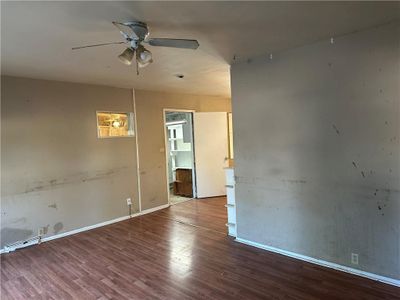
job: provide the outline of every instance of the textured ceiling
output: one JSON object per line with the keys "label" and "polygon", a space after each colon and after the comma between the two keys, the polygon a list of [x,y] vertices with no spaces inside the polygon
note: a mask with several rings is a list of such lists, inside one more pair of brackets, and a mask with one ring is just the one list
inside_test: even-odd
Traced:
{"label": "textured ceiling", "polygon": [[[385,23],[399,18],[400,2],[166,2],[95,2],[91,1],[81,2],[7,2],[1,1],[1,42],[2,74],[56,80],[98,84],[152,90],[230,96],[229,66],[235,54],[239,60],[264,54],[277,52],[334,36],[340,35]],[[133,66],[128,67],[120,63],[116,57],[125,49],[122,45],[118,45],[71,51],[71,47],[94,43],[121,41],[121,36],[110,22],[115,20],[122,22],[136,20],[147,22],[150,27],[152,37],[194,38],[199,40],[201,46],[197,51],[156,47],[148,47],[153,53],[155,63],[144,69],[138,77]],[[176,78],[174,74],[185,74],[183,79]]]}

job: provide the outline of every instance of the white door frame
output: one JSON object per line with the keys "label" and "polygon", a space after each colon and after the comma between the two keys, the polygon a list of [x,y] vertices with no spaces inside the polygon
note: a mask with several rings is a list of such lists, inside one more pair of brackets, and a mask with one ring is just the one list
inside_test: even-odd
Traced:
{"label": "white door frame", "polygon": [[164,137],[164,142],[166,170],[166,181],[168,201],[168,204],[171,205],[170,200],[170,194],[169,179],[168,168],[169,158],[168,160],[169,150],[168,152],[169,147],[167,139],[168,135],[167,136],[166,117],[166,113],[169,112],[181,112],[192,113],[192,146],[191,144],[192,150],[192,184],[193,198],[197,197],[196,185],[195,170],[195,162],[194,143],[193,122],[195,110],[176,109],[170,108],[164,108],[163,111],[163,115]]}
{"label": "white door frame", "polygon": [[194,123],[195,151],[195,155],[197,198],[199,199],[226,195],[226,178],[224,170],[227,166],[228,150],[228,124],[226,112],[200,112],[195,114]]}

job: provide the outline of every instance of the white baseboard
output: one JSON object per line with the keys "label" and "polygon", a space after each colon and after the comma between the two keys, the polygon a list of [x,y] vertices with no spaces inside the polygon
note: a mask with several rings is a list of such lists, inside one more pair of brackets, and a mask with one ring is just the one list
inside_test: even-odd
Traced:
{"label": "white baseboard", "polygon": [[[126,220],[130,218],[131,216],[127,215],[129,216],[125,216],[110,220],[92,225],[87,226],[73,230],[58,234],[47,237],[42,238],[42,242],[45,242],[75,234],[86,231],[101,227],[108,225]],[[138,214],[133,214],[132,217],[136,216]]]}
{"label": "white baseboard", "polygon": [[252,246],[265,250],[283,255],[294,258],[311,263],[326,267],[337,270],[356,275],[399,287],[400,287],[400,280],[379,275],[363,271],[349,267],[326,261],[299,254],[292,252],[269,246],[237,237],[235,240],[237,242]]}
{"label": "white baseboard", "polygon": [[[153,208],[147,209],[132,215],[124,216],[114,219],[99,223],[92,225],[87,226],[73,230],[54,235],[47,237],[42,238],[40,242],[45,242],[65,237],[71,235],[97,228],[101,227],[126,220],[132,218],[151,213],[169,207],[169,203],[164,205],[158,206]],[[23,244],[19,249],[38,244],[38,240]],[[0,254],[7,253],[17,249],[8,249],[5,247],[0,250]]]}
{"label": "white baseboard", "polygon": [[166,204],[152,208],[147,209],[142,211],[139,215],[143,215],[157,211],[163,209],[167,208],[171,205],[168,203]]}

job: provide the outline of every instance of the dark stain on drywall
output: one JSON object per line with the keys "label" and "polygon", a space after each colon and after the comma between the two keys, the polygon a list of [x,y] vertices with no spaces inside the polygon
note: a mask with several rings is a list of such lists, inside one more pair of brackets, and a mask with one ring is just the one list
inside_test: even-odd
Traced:
{"label": "dark stain on drywall", "polygon": [[1,229],[1,248],[9,243],[18,241],[22,241],[26,240],[32,236],[33,232],[32,230],[16,228],[6,227]]}
{"label": "dark stain on drywall", "polygon": [[352,163],[355,168],[357,168],[357,164],[353,161]]}
{"label": "dark stain on drywall", "polygon": [[378,190],[380,195],[380,200],[378,200],[376,204],[377,204],[378,211],[381,211],[381,216],[383,216],[385,215],[384,211],[390,204],[390,199],[392,192],[397,193],[399,193],[400,191],[391,189],[379,189],[381,190],[376,189],[374,194],[377,195],[378,195]]}
{"label": "dark stain on drywall", "polygon": [[46,235],[48,233],[50,225],[49,224],[46,226],[42,227],[43,236],[44,235]]}
{"label": "dark stain on drywall", "polygon": [[64,227],[62,222],[60,222],[56,223],[53,227],[54,231],[54,234],[58,234],[63,228]]}
{"label": "dark stain on drywall", "polygon": [[361,171],[361,174],[364,179],[366,177],[364,171]]}

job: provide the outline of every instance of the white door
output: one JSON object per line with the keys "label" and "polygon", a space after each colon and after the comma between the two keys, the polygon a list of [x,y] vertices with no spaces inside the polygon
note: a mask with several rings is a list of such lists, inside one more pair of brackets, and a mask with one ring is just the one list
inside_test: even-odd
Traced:
{"label": "white door", "polygon": [[194,138],[195,160],[196,176],[197,198],[202,198],[226,195],[224,166],[227,167],[228,145],[227,113],[221,112],[196,113],[194,115]]}

